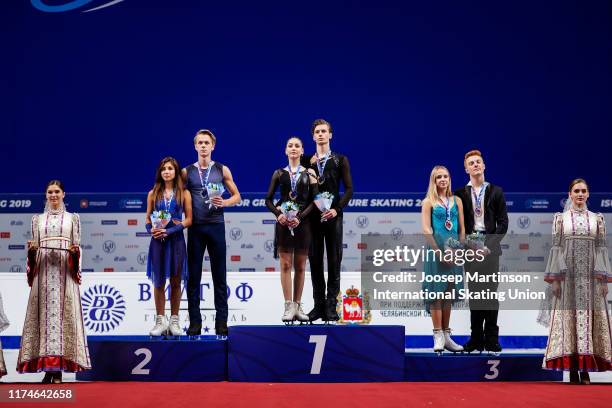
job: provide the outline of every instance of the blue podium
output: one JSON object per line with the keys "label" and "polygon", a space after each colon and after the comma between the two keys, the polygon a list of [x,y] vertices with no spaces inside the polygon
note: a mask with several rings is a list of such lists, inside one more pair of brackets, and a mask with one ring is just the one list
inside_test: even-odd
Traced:
{"label": "blue podium", "polygon": [[464,381],[560,381],[564,378],[562,372],[545,370],[541,369],[543,354],[509,354],[503,353],[499,355],[480,354],[476,353],[468,354],[444,354],[439,356],[432,352],[430,353],[406,353],[405,381],[455,382]]}
{"label": "blue podium", "polygon": [[305,325],[303,326],[240,326],[230,327],[228,342],[228,380],[233,381],[266,382],[369,382],[402,381],[404,377],[404,326],[347,326]]}
{"label": "blue podium", "polygon": [[138,336],[138,337],[115,339],[89,339],[88,344],[92,366],[92,370],[76,373],[76,379],[83,381],[155,381],[159,382],[176,381],[224,381],[227,377],[227,341],[212,339],[192,340],[149,340],[148,337]]}

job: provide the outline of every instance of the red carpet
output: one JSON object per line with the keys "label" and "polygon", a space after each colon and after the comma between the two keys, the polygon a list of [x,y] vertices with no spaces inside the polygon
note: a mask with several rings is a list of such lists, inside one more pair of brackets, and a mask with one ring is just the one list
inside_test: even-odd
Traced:
{"label": "red carpet", "polygon": [[[585,386],[556,383],[375,383],[359,384],[355,383],[319,384],[219,383],[158,383],[128,382],[120,383],[99,382],[91,383],[64,384],[53,388],[72,389],[76,394],[76,401],[72,404],[63,402],[62,406],[95,408],[100,407],[122,408],[127,407],[225,407],[267,407],[343,408],[366,407],[370,408],[387,407],[450,407],[454,408],[493,407],[570,407],[583,406],[591,408],[600,407],[610,407],[612,403],[612,385],[606,384]],[[33,388],[31,384],[1,384],[0,389],[2,396],[1,401],[5,401],[9,389]],[[10,405],[21,407],[60,406],[51,402],[30,403],[22,402]],[[1,402],[0,406],[8,406]]]}

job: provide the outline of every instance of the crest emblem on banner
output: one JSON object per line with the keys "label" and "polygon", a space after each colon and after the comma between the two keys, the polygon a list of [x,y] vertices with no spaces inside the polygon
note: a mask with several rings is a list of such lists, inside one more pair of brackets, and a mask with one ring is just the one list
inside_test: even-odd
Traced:
{"label": "crest emblem on banner", "polygon": [[369,303],[369,297],[367,293],[361,294],[358,288],[352,286],[348,289],[346,289],[345,294],[338,294],[338,307],[337,311],[340,317],[338,324],[369,324],[372,318]]}

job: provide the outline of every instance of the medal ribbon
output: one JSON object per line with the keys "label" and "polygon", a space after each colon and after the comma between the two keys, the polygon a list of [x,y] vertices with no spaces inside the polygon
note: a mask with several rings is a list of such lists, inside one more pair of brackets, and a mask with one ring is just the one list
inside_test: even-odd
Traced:
{"label": "medal ribbon", "polygon": [[204,179],[202,177],[202,172],[204,171],[199,164],[199,162],[195,162],[195,166],[197,167],[203,191],[203,192],[206,191],[206,186],[208,183],[210,173],[214,163],[215,162],[211,161],[206,169],[206,175]]}
{"label": "medal ribbon", "polygon": [[473,186],[472,188],[472,193],[476,204],[476,208],[481,209],[482,203],[482,202],[486,188],[489,184],[485,182],[481,187],[480,192],[479,190],[478,196],[475,192],[475,188]]}
{"label": "medal ribbon", "polygon": [[164,206],[167,213],[170,213],[170,208],[172,200],[174,197],[174,192],[173,190],[170,194],[170,195],[169,199],[166,199],[165,191],[163,195],[164,202]]}
{"label": "medal ribbon", "polygon": [[329,151],[323,158],[319,158],[318,153],[316,154],[317,160],[317,166],[319,174],[319,177],[323,177],[323,173],[325,166],[327,162],[331,156],[331,151]]}
{"label": "medal ribbon", "polygon": [[293,194],[297,194],[296,192],[297,182],[300,176],[304,169],[301,165],[300,166],[299,164],[294,173],[291,169],[289,165],[284,169],[288,171],[290,177],[291,191]]}
{"label": "medal ribbon", "polygon": [[450,198],[446,197],[447,201],[446,204],[440,197],[440,200],[442,204],[446,211],[446,221],[449,222],[451,218],[450,213]]}

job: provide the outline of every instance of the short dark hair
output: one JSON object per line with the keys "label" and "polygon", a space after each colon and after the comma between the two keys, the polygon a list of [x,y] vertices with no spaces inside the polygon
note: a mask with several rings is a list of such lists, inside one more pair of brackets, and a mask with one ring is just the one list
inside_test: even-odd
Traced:
{"label": "short dark hair", "polygon": [[328,127],[329,133],[333,133],[331,124],[327,121],[324,119],[321,118],[314,120],[311,127],[311,134],[314,134],[315,128],[320,125],[327,125]]}

